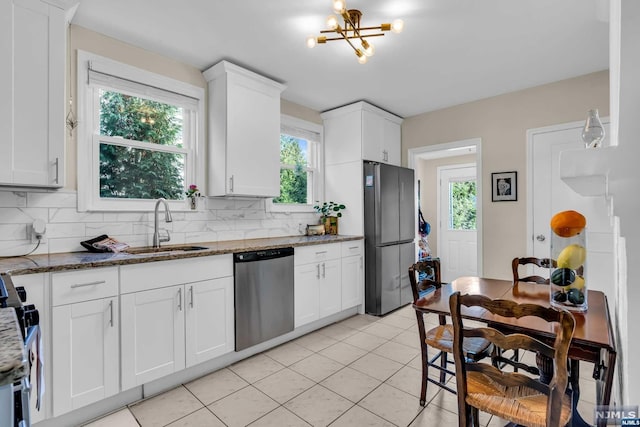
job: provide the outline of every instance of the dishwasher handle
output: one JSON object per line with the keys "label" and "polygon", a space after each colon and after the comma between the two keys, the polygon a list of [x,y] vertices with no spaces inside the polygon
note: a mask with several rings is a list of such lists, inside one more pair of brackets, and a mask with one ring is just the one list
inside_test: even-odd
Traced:
{"label": "dishwasher handle", "polygon": [[233,254],[235,264],[236,263],[240,263],[258,261],[280,258],[294,255],[294,251],[293,247],[287,247],[285,248],[268,249],[266,250],[238,253]]}

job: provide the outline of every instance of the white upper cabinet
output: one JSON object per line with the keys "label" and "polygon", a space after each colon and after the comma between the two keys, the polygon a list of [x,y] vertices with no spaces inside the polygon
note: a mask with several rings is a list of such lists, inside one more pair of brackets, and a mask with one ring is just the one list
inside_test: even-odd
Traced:
{"label": "white upper cabinet", "polygon": [[284,90],[285,86],[223,60],[203,73],[208,82],[209,112],[208,165],[208,196],[243,196],[276,197],[280,195],[280,93]]}
{"label": "white upper cabinet", "polygon": [[44,187],[60,187],[64,186],[65,88],[66,29],[67,22],[64,9],[36,0],[8,0],[0,3],[0,97],[0,127],[3,131],[3,137],[0,143],[0,185]]}
{"label": "white upper cabinet", "polygon": [[379,108],[365,102],[358,102],[323,113],[325,136],[325,148],[326,164],[330,165],[359,160],[368,160],[391,164],[400,166],[401,160],[401,127],[402,119]]}

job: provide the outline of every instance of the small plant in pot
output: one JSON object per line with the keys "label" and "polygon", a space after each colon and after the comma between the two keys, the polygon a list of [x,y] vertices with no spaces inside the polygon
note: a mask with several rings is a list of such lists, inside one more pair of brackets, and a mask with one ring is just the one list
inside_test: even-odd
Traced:
{"label": "small plant in pot", "polygon": [[338,235],[338,218],[342,216],[341,210],[346,209],[345,205],[331,201],[320,204],[320,202],[316,200],[316,205],[313,206],[316,211],[321,214],[321,223],[325,225],[325,229],[327,234],[331,234]]}

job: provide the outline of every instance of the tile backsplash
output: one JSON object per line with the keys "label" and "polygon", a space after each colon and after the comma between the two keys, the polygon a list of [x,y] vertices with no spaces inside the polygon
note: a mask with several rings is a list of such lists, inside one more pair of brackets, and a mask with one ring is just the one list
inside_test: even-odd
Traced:
{"label": "tile backsplash", "polygon": [[[43,192],[0,190],[0,256],[18,256],[30,252],[35,246],[28,234],[33,220],[40,219],[46,223],[46,232],[40,246],[33,254],[85,251],[80,242],[104,233],[132,246],[147,246],[151,244],[153,231],[153,201],[149,202],[149,212],[77,212],[77,192],[64,190]],[[266,211],[264,199],[205,198],[206,208],[190,211],[172,212],[173,223],[161,223],[161,227],[169,230],[171,237],[169,244],[175,244],[287,236],[304,234],[306,225],[318,223],[318,215],[314,213],[284,213]]]}

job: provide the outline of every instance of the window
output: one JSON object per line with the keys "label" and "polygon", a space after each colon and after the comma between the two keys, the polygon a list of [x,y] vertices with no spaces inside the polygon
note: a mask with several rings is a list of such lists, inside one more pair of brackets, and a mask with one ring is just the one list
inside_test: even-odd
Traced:
{"label": "window", "polygon": [[78,96],[81,106],[79,113],[85,113],[84,125],[78,132],[78,182],[79,210],[150,210],[149,200],[165,197],[170,203],[173,210],[185,209],[185,189],[191,184],[203,185],[203,156],[197,156],[203,143],[202,114],[204,89],[83,52],[78,53]]}
{"label": "window", "polygon": [[450,213],[449,217],[450,219],[449,230],[476,230],[476,180],[469,180],[467,181],[453,181],[449,183]]}
{"label": "window", "polygon": [[320,198],[322,178],[320,165],[321,141],[321,125],[308,122],[288,116],[283,115],[281,121],[280,152],[280,196],[272,200],[271,209],[278,211],[313,211],[313,203]]}

